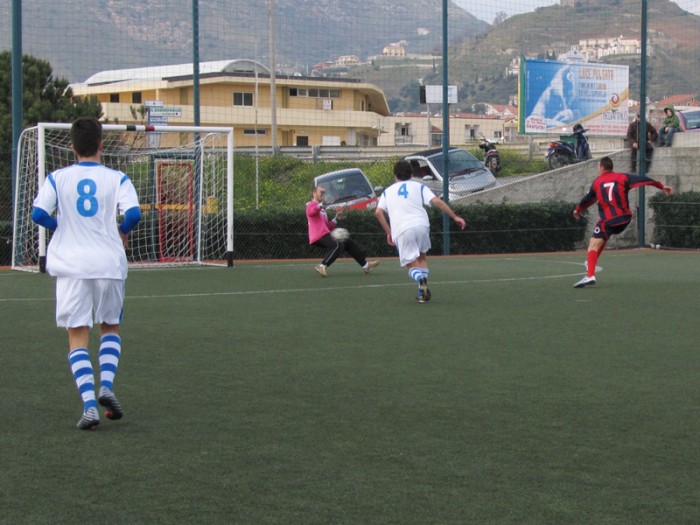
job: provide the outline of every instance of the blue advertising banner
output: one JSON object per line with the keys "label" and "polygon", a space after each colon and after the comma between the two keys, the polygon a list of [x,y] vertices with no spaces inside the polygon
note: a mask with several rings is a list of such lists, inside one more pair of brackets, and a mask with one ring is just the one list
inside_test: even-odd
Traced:
{"label": "blue advertising banner", "polygon": [[574,124],[581,123],[590,134],[603,135],[625,135],[628,124],[629,74],[628,66],[578,62],[562,62],[534,59],[525,59],[521,69],[519,92],[520,96],[520,132],[528,134],[539,133],[570,133]]}

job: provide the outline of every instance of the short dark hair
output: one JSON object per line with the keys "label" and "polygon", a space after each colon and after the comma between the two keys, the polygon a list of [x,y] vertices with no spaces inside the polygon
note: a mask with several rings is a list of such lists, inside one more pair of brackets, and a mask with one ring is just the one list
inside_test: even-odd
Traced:
{"label": "short dark hair", "polygon": [[599,165],[605,169],[607,171],[612,171],[613,169],[613,162],[611,158],[607,156],[603,157],[599,160]]}
{"label": "short dark hair", "polygon": [[394,174],[397,179],[403,181],[409,180],[412,176],[413,172],[411,165],[408,161],[404,160],[399,160],[394,166]]}
{"label": "short dark hair", "polygon": [[80,117],[74,121],[70,131],[71,142],[77,153],[81,157],[89,157],[93,156],[98,152],[100,144],[102,140],[102,125],[98,120],[92,117]]}

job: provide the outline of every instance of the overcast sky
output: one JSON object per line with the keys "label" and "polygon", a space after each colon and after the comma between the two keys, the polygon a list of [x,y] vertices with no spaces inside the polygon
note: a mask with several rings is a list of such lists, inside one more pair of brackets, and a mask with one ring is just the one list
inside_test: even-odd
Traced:
{"label": "overcast sky", "polygon": [[[559,0],[502,0],[498,1],[482,0],[452,0],[458,5],[478,18],[487,22],[492,23],[497,13],[502,11],[507,13],[510,16],[526,12],[531,11],[538,7],[553,5],[559,3]],[[685,10],[700,15],[700,0],[672,0]]]}

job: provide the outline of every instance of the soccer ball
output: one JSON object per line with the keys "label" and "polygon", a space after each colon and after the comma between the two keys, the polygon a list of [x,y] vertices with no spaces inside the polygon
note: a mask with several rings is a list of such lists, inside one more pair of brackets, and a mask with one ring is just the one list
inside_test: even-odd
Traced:
{"label": "soccer ball", "polygon": [[331,232],[331,237],[335,240],[341,242],[346,241],[350,237],[350,233],[347,229],[340,227],[335,227]]}

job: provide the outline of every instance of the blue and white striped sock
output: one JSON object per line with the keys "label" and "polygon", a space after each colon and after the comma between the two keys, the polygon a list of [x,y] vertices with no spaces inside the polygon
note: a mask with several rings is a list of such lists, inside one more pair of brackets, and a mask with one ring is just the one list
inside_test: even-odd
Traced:
{"label": "blue and white striped sock", "polygon": [[83,348],[78,348],[69,353],[68,357],[72,373],[84,404],[84,411],[93,408],[97,409],[94,380],[93,369],[87,349]]}
{"label": "blue and white striped sock", "polygon": [[101,387],[104,387],[112,391],[114,378],[117,372],[121,351],[121,340],[118,334],[108,334],[103,336],[101,340],[99,353],[100,375],[100,379]]}
{"label": "blue and white striped sock", "polygon": [[409,273],[410,278],[417,282],[419,282],[422,277],[422,272],[421,268],[415,267],[411,267],[413,268],[410,268],[408,273]]}

